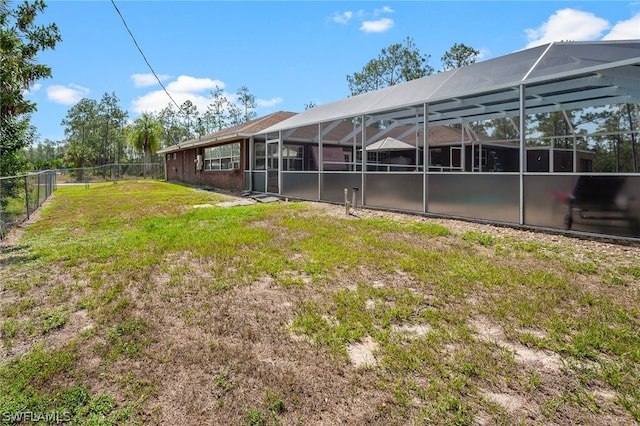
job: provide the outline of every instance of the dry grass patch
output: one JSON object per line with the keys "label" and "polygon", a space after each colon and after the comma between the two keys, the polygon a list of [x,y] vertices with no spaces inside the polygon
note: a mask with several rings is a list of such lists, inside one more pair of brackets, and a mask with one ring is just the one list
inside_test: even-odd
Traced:
{"label": "dry grass patch", "polygon": [[285,203],[229,206],[230,197],[168,184],[146,182],[59,189],[39,220],[23,230],[23,235],[4,244],[0,259],[0,327],[3,356],[0,361],[0,413],[39,410],[67,413],[76,424],[381,424],[636,424],[640,419],[639,371],[640,359],[639,249],[484,225],[364,210],[345,217],[342,207],[315,203]]}

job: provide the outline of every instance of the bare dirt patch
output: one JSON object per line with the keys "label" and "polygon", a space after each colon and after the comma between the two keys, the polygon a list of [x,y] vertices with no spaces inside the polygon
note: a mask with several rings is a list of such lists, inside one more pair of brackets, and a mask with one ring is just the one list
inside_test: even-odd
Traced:
{"label": "bare dirt patch", "polygon": [[503,393],[497,393],[486,391],[483,395],[488,398],[511,413],[515,413],[525,408],[527,403],[520,396]]}
{"label": "bare dirt patch", "polygon": [[500,327],[491,323],[485,319],[481,318],[475,320],[472,325],[477,331],[479,338],[496,343],[511,350],[514,354],[517,361],[529,366],[533,365],[537,368],[541,368],[553,372],[558,372],[562,365],[561,357],[557,354],[547,351],[532,349],[520,344],[508,341],[505,337]]}
{"label": "bare dirt patch", "polygon": [[370,336],[366,336],[365,338],[358,342],[348,345],[347,350],[348,356],[355,367],[375,366],[377,364],[377,360],[375,356],[375,352],[379,345]]}

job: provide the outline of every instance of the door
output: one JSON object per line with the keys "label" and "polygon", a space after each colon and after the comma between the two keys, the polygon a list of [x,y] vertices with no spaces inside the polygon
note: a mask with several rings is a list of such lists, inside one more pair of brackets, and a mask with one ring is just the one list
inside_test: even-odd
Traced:
{"label": "door", "polygon": [[451,169],[457,169],[462,170],[462,148],[458,147],[451,147],[450,150],[450,158],[451,160],[450,165]]}
{"label": "door", "polygon": [[267,185],[267,192],[276,194],[279,193],[279,182],[278,175],[279,163],[279,159],[278,150],[279,144],[277,140],[267,141],[267,157],[266,161]]}

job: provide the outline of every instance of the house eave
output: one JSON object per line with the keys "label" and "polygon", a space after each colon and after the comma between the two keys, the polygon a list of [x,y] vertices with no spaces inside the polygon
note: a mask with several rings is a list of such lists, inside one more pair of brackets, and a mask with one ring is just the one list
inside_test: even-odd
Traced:
{"label": "house eave", "polygon": [[239,132],[212,138],[205,138],[185,141],[169,147],[157,151],[158,154],[164,154],[202,147],[217,145],[228,142],[240,139],[247,139],[253,136],[253,133]]}

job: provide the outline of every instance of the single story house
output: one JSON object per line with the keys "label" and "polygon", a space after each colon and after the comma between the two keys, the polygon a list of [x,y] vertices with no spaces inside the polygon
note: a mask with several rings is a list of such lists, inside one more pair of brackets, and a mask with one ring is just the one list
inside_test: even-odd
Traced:
{"label": "single story house", "polygon": [[165,158],[165,177],[167,181],[184,183],[197,186],[218,188],[231,191],[241,191],[246,187],[244,170],[248,168],[248,151],[249,143],[254,135],[294,115],[296,113],[280,111],[195,139],[184,141],[157,151]]}
{"label": "single story house", "polygon": [[[572,232],[603,234],[623,238],[640,239],[640,182],[638,145],[640,141],[640,40],[551,43],[318,106],[299,113],[276,113],[243,125],[162,150],[167,160],[167,180],[272,194],[284,197],[342,203],[345,189],[357,195],[358,204],[362,206],[528,227],[562,229]],[[595,113],[607,114],[624,110],[629,122],[605,129],[590,121],[573,119]],[[633,157],[633,169],[622,170],[623,156]],[[541,125],[554,119],[565,123],[560,129]]]}

